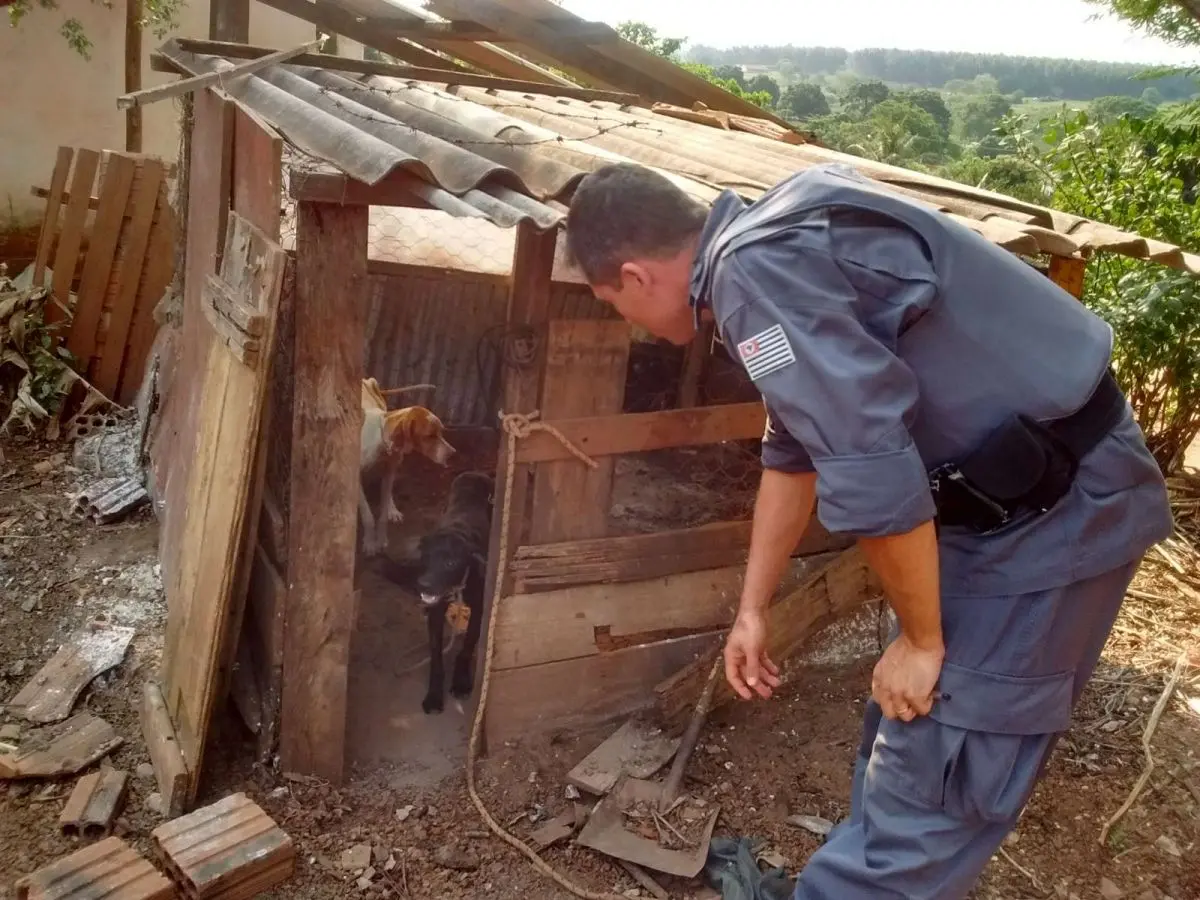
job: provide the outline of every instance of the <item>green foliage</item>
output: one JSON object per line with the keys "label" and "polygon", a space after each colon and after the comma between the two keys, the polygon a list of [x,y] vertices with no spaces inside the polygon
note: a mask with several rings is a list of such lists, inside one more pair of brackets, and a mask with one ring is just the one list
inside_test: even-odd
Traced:
{"label": "green foliage", "polygon": [[1145,120],[1154,117],[1157,108],[1139,98],[1117,96],[1097,98],[1088,105],[1088,114],[1093,121],[1103,124],[1110,123],[1124,116]]}
{"label": "green foliage", "polygon": [[1153,107],[1158,107],[1164,103],[1164,99],[1161,92],[1156,88],[1152,86],[1146,88],[1141,95],[1141,101]]}
{"label": "green foliage", "polygon": [[[186,0],[144,0],[142,26],[151,29],[156,36],[161,37],[176,26],[178,12],[186,4]],[[62,19],[60,33],[69,46],[82,57],[89,60],[93,45],[78,18],[67,16]],[[13,0],[7,6],[10,26],[16,28],[23,18],[35,8],[50,12],[59,12],[59,0]],[[112,0],[99,0],[101,5],[112,8]],[[90,0],[94,5],[98,0]]]}
{"label": "green foliage", "polygon": [[941,173],[946,178],[969,185],[1040,205],[1046,204],[1049,199],[1047,185],[1042,173],[1037,167],[1022,159],[1012,156],[985,157],[971,151],[945,166]]}
{"label": "green foliage", "polygon": [[842,111],[847,115],[856,118],[862,118],[869,114],[874,107],[889,98],[891,93],[889,88],[881,81],[875,80],[864,81],[856,80],[847,87],[839,98]]}
{"label": "green foliage", "polygon": [[829,115],[831,110],[827,99],[819,85],[808,81],[801,81],[791,85],[782,93],[778,105],[779,114],[789,120],[804,121],[816,117]]}
{"label": "green foliage", "polygon": [[730,79],[722,79],[717,76],[713,69],[707,66],[695,63],[681,63],[681,67],[717,85],[733,95],[744,99],[762,108],[769,108],[772,104],[771,95],[766,91],[746,91],[737,81]]}
{"label": "green foliage", "polygon": [[[1158,119],[1148,121],[1126,118],[1104,124],[1095,122],[1085,112],[1067,112],[1035,126],[1016,116],[1004,124],[1005,142],[1017,157],[1036,167],[1052,190],[1051,203],[1055,208],[1178,245],[1192,252],[1200,249],[1200,207],[1196,205],[1197,161],[1200,157],[1200,130],[1175,128]],[[1187,448],[1200,432],[1200,284],[1189,275],[1125,257],[1104,254],[1090,263],[1084,300],[1115,329],[1114,366],[1161,468],[1168,472],[1176,470]]]}
{"label": "green foliage", "polygon": [[771,103],[773,106],[778,105],[781,97],[781,92],[780,85],[768,75],[764,74],[757,74],[746,81],[745,88],[749,93],[762,92],[767,93],[771,98]]}
{"label": "green foliage", "polygon": [[927,89],[917,89],[894,93],[894,99],[909,103],[928,112],[946,135],[950,132],[952,116],[940,92]]}
{"label": "green foliage", "polygon": [[723,81],[734,81],[744,90],[747,86],[744,72],[741,66],[729,65],[723,65],[715,68],[713,71],[716,78]]}
{"label": "green foliage", "polygon": [[1086,0],[1091,4],[1104,8],[1155,36],[1177,45],[1190,46],[1200,45],[1200,25],[1178,0]]}
{"label": "green foliage", "polygon": [[686,38],[660,38],[653,27],[643,22],[635,21],[628,21],[617,24],[616,30],[622,38],[662,57],[671,58],[675,56],[685,43]]}
{"label": "green foliage", "polygon": [[[1140,96],[1148,82],[1142,79],[1145,67],[1137,64],[983,54],[887,49],[865,49],[851,52],[840,48],[775,46],[742,46],[725,49],[697,46],[689,49],[689,59],[714,66],[726,64],[767,66],[779,72],[782,78],[798,77],[812,80],[847,72],[865,80],[874,79],[893,84],[942,89],[949,93],[1020,93],[1021,97],[1062,98],[1086,101],[1108,95]],[[1194,79],[1176,71],[1165,71],[1151,80],[1167,101],[1187,100],[1198,91]],[[1186,16],[1179,16],[1178,42],[1200,38],[1200,26]],[[1148,5],[1167,8],[1167,14],[1173,14],[1173,0],[1111,0],[1116,7]],[[1105,6],[1108,0],[1093,0]]]}

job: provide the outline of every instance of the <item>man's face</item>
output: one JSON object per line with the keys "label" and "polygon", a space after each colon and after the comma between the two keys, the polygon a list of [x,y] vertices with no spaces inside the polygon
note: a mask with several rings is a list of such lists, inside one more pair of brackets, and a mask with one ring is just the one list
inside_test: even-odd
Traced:
{"label": "man's face", "polygon": [[598,298],[614,307],[625,320],[644,329],[657,337],[678,345],[687,344],[696,336],[694,314],[689,302],[690,263],[686,259],[630,262],[622,266],[618,285],[591,285]]}

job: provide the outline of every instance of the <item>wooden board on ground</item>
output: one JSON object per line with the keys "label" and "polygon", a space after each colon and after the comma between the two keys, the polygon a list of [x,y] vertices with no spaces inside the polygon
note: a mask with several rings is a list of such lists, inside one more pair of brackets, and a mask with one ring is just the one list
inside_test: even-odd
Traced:
{"label": "wooden board on ground", "polygon": [[[732,622],[742,584],[744,566],[733,566],[616,585],[597,584],[572,587],[546,593],[516,595],[503,599],[493,625],[497,630],[494,669],[502,670],[604,654],[625,648],[723,628]],[[782,579],[781,591],[788,591],[807,581],[817,561],[812,558],[794,560]]]}
{"label": "wooden board on ground", "polygon": [[[236,575],[249,499],[255,475],[255,453],[263,417],[269,373],[269,355],[251,365],[241,361],[220,340],[211,340],[200,378],[196,441],[189,478],[179,553],[177,592],[169,606],[161,679],[163,694],[187,767],[189,779],[188,805],[195,794],[209,723],[217,695],[229,618],[237,615]],[[286,252],[235,212],[230,215],[220,279],[261,322],[265,343],[270,345]]]}
{"label": "wooden board on ground", "polygon": [[60,827],[64,835],[92,838],[110,835],[116,817],[124,807],[128,786],[128,772],[106,767],[99,771],[84,776],[76,784],[59,818]]}
{"label": "wooden board on ground", "polygon": [[[623,320],[551,320],[548,331],[546,363],[541,402],[541,419],[546,420],[615,414],[621,411],[629,356],[630,328]],[[573,457],[564,461],[543,463],[535,470],[530,532],[531,543],[603,537],[607,531],[610,512],[614,459],[601,459],[594,470]]]}
{"label": "wooden board on ground", "polygon": [[[655,533],[523,546],[518,548],[510,564],[514,593],[533,593],[580,585],[629,582],[727,566],[745,565],[752,526],[749,521],[730,521]],[[830,535],[815,518],[792,556],[805,556],[848,547],[853,541],[847,537]]]}
{"label": "wooden board on ground", "polygon": [[287,879],[294,869],[295,849],[292,839],[256,804],[243,793],[238,793],[157,827],[150,835],[156,855],[181,886],[186,896],[193,898],[227,898],[233,900],[252,897]]}
{"label": "wooden board on ground", "polygon": [[288,593],[280,745],[282,767],[339,783],[344,774],[350,640],[354,624],[354,585],[362,412],[361,405],[365,319],[368,207],[301,202],[298,209],[291,477],[289,512]]}
{"label": "wooden board on ground", "polygon": [[623,774],[638,779],[649,779],[671,759],[679,745],[679,738],[670,736],[661,728],[643,719],[630,719],[571,770],[566,777],[567,782],[584,791],[597,796],[607,794]]}
{"label": "wooden board on ground", "polygon": [[143,688],[142,702],[139,707],[139,721],[145,743],[153,765],[165,814],[169,817],[179,816],[182,812],[186,801],[189,781],[187,766],[158,683],[147,681]]}
{"label": "wooden board on ground", "polygon": [[80,713],[63,722],[23,735],[20,745],[16,751],[0,754],[0,778],[10,779],[63,777],[74,774],[99,760],[122,744],[123,740],[107,721],[87,713]]}
{"label": "wooden board on ground", "polygon": [[[110,837],[55,861],[18,880],[15,886],[17,900],[83,900],[87,898],[106,897],[122,900],[172,900],[178,895],[175,886],[151,864],[120,838]],[[114,890],[114,884],[119,884],[119,891]]]}
{"label": "wooden board on ground", "polygon": [[[848,615],[879,594],[878,583],[859,550],[855,547],[836,556],[798,588],[777,599],[767,611],[767,653],[775,663],[781,665],[801,649],[805,642],[831,622]],[[660,711],[668,723],[678,725],[688,717],[702,689],[716,656],[710,653],[667,679],[655,689]],[[726,680],[720,679],[713,698],[712,709],[735,697]]]}
{"label": "wooden board on ground", "polygon": [[493,747],[509,739],[541,733],[549,728],[564,731],[594,727],[640,712],[654,703],[654,685],[718,647],[720,636],[714,633],[674,639],[579,659],[493,672],[487,714],[487,739]]}
{"label": "wooden board on ground", "polygon": [[29,721],[39,723],[57,722],[67,718],[80,694],[93,679],[121,663],[134,634],[134,629],[94,622],[72,636],[8,704],[7,712]]}

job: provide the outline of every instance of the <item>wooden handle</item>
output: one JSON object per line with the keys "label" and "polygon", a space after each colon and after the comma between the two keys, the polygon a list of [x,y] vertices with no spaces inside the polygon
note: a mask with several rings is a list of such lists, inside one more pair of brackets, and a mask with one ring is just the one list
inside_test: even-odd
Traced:
{"label": "wooden handle", "polygon": [[686,766],[694,750],[711,705],[718,679],[724,667],[724,659],[722,654],[718,653],[692,715],[687,728],[682,737],[667,778],[665,782],[660,800],[660,811],[665,811],[674,801],[679,791]]}

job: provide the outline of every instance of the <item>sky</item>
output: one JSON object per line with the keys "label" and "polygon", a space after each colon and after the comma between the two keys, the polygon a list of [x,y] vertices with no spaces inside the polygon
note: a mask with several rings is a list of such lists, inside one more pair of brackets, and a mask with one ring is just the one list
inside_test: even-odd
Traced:
{"label": "sky", "polygon": [[561,5],[585,19],[615,24],[627,20],[639,20],[656,27],[663,36],[686,37],[689,43],[720,47],[763,44],[842,47],[850,50],[872,47],[991,53],[1160,64],[1189,64],[1197,61],[1197,51],[1172,46],[1142,34],[1115,17],[1094,20],[1100,8],[1081,0],[1005,0],[999,3],[976,0],[742,0],[718,3],[710,0],[567,0]]}

